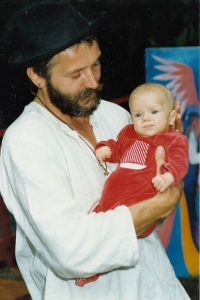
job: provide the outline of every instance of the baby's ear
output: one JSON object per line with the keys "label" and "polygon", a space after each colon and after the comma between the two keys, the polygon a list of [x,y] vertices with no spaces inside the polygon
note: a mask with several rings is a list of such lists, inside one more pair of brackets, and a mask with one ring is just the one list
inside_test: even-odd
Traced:
{"label": "baby's ear", "polygon": [[177,113],[176,110],[173,110],[170,115],[169,121],[169,125],[172,126],[174,125]]}

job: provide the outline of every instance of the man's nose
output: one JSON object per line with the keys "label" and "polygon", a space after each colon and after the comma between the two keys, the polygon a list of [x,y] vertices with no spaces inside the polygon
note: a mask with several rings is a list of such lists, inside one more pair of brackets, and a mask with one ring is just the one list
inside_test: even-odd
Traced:
{"label": "man's nose", "polygon": [[86,88],[90,88],[95,89],[98,87],[98,81],[96,77],[95,76],[95,75],[92,70],[87,70],[85,76],[85,80],[84,84]]}

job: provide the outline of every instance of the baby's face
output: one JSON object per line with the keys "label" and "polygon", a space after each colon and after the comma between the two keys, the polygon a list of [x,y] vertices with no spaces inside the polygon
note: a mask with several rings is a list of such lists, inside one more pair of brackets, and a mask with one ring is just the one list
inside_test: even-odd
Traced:
{"label": "baby's face", "polygon": [[167,102],[161,95],[154,92],[144,93],[141,95],[132,96],[130,100],[130,109],[132,117],[132,120],[134,124],[134,128],[138,135],[145,137],[152,136],[152,135],[168,131],[170,127],[171,117],[170,118],[171,111],[170,107]]}

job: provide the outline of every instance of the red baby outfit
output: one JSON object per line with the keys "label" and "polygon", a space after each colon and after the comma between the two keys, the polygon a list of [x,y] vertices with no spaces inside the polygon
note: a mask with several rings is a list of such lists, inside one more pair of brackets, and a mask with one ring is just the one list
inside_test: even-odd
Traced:
{"label": "red baby outfit", "polygon": [[[165,149],[166,155],[166,160],[161,169],[161,175],[168,171],[173,175],[174,179],[173,185],[175,185],[186,175],[188,167],[188,142],[187,137],[172,129],[168,132],[154,135],[150,137],[142,137],[138,136],[134,129],[134,125],[128,125],[121,130],[116,141],[112,140],[104,141],[97,143],[95,150],[104,145],[110,146],[112,154],[106,162],[119,162],[119,166],[108,178],[105,183],[102,193],[99,205],[95,209],[95,211],[106,211],[114,208],[120,205],[124,205],[129,206],[140,201],[151,198],[157,194],[157,192],[152,183],[152,179],[156,174],[155,149],[161,144]],[[145,231],[140,237],[144,237],[150,234],[155,229],[158,224],[156,223]]]}

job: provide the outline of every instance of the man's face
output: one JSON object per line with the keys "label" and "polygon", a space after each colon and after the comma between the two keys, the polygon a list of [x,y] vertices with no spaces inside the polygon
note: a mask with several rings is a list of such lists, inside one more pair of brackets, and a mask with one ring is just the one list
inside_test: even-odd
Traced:
{"label": "man's face", "polygon": [[93,111],[97,108],[100,102],[100,92],[103,86],[99,83],[100,75],[100,64],[99,59],[101,54],[98,45],[95,41],[92,46],[84,43],[81,44],[77,47],[71,47],[60,53],[53,58],[54,64],[51,70],[51,78],[46,80],[46,88],[50,102],[58,108],[59,108],[62,113],[72,116],[81,116],[83,117],[91,115]]}

